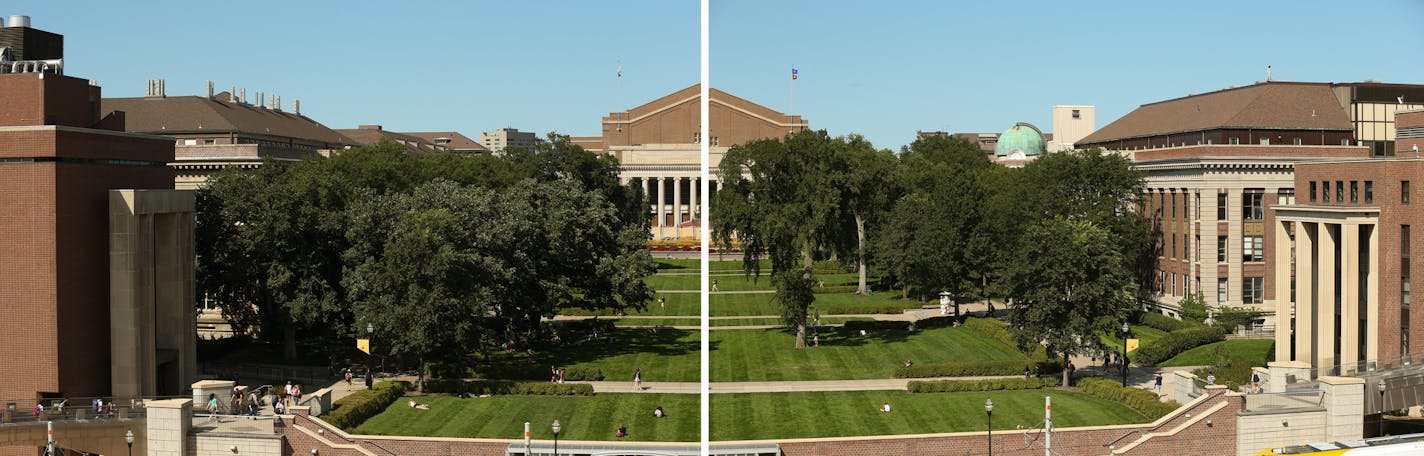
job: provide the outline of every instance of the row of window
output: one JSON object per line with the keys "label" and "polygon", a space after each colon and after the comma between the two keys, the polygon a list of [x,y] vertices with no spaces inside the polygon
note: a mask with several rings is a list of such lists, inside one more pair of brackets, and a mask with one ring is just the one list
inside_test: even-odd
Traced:
{"label": "row of window", "polygon": [[[1188,277],[1181,273],[1181,288],[1179,294],[1177,273],[1168,273],[1159,271],[1158,278],[1158,292],[1175,296],[1184,296],[1191,293],[1191,284],[1187,281]],[[1259,304],[1264,302],[1264,277],[1243,277],[1240,301],[1245,304]],[[1218,278],[1217,303],[1221,305],[1228,302],[1229,290],[1227,278]],[[1200,277],[1195,277],[1195,282],[1200,288]]]}
{"label": "row of window", "polygon": [[[1128,147],[1127,150],[1146,150],[1159,148],[1178,147],[1184,147],[1189,145],[1186,141],[1179,143],[1171,142],[1163,144],[1140,145]],[[1242,140],[1238,137],[1228,137],[1228,144],[1233,145],[1240,145]],[[1197,145],[1210,145],[1214,144],[1214,140],[1208,138],[1205,142],[1198,140],[1194,143]],[[1263,145],[1270,145],[1272,141],[1268,138],[1258,138],[1258,144]],[[1303,144],[1302,138],[1291,138],[1292,145],[1298,146]],[[1340,141],[1340,145],[1345,146],[1350,146],[1350,139],[1343,137]]]}
{"label": "row of window", "polygon": [[[1309,186],[1309,201],[1314,202],[1319,201],[1327,203],[1331,202],[1331,181],[1310,181]],[[1334,181],[1334,202],[1339,203],[1345,202],[1345,181]],[[1349,203],[1360,203],[1359,186],[1359,181],[1349,181]],[[1372,181],[1364,181],[1364,203],[1369,204],[1373,203],[1374,186]],[[1409,181],[1401,181],[1401,200],[1403,204],[1409,204]],[[1317,199],[1317,189],[1320,190]]]}

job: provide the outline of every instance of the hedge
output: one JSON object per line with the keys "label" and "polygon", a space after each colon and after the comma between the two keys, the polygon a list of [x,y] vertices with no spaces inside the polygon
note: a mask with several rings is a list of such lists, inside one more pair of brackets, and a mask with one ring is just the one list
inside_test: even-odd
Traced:
{"label": "hedge", "polygon": [[447,379],[445,380],[430,380],[426,382],[425,393],[461,394],[466,393],[477,395],[530,395],[553,396],[559,395],[578,396],[594,396],[593,385],[568,383],[560,384],[545,382],[506,382],[474,380],[470,381]]}
{"label": "hedge", "polygon": [[910,326],[910,322],[902,321],[872,320],[868,321],[860,320],[853,320],[851,321],[846,321],[843,326],[844,330],[853,332],[863,330],[875,331],[886,330],[905,330]]}
{"label": "hedge", "polygon": [[[524,364],[511,365],[483,364],[474,370],[474,376],[484,379],[515,380],[535,380],[546,381],[550,379],[553,374],[548,366]],[[574,381],[602,381],[605,377],[600,368],[594,367],[566,367],[565,372],[565,380]]]}
{"label": "hedge", "polygon": [[969,380],[912,381],[908,382],[908,392],[915,393],[986,391],[1039,389],[1050,387],[1056,387],[1061,384],[1061,380],[1055,376],[1039,378],[1028,378]]}
{"label": "hedge", "polygon": [[322,417],[325,421],[339,428],[350,430],[371,417],[382,412],[393,403],[404,395],[408,387],[405,382],[395,381],[383,381],[374,385],[369,389],[355,392],[333,403],[333,410]]}
{"label": "hedge", "polygon": [[1156,420],[1179,408],[1182,405],[1174,401],[1161,402],[1157,394],[1151,391],[1136,388],[1124,387],[1116,381],[1098,377],[1086,377],[1078,380],[1078,386],[1087,394],[1102,399],[1120,403],[1144,415],[1151,420]]}
{"label": "hedge", "polygon": [[[868,304],[837,306],[833,308],[835,315],[866,314],[900,314],[904,313],[905,307],[899,305],[887,304],[874,305]],[[823,309],[822,314],[831,315],[831,313],[825,312],[829,309]]]}
{"label": "hedge", "polygon": [[1189,328],[1176,330],[1168,333],[1156,340],[1136,350],[1134,356],[1134,361],[1140,365],[1151,366],[1169,359],[1187,350],[1203,345],[1224,340],[1226,335],[1222,327],[1216,326],[1194,326]]}
{"label": "hedge", "polygon": [[1153,328],[1167,332],[1169,332],[1202,326],[1192,322],[1175,319],[1159,313],[1151,312],[1145,312],[1140,314],[1140,323]]}
{"label": "hedge", "polygon": [[[1239,360],[1230,362],[1227,366],[1217,367],[1207,367],[1194,370],[1192,373],[1204,381],[1209,374],[1215,374],[1217,384],[1225,385],[1230,389],[1238,391],[1249,392],[1251,375],[1254,373],[1252,362]],[[1245,386],[1245,391],[1241,388]]]}
{"label": "hedge", "polygon": [[[892,377],[899,378],[961,377],[974,376],[997,376],[1022,375],[1026,368],[1032,370],[1036,363],[1028,360],[998,360],[992,361],[958,362],[931,363],[917,364],[910,367],[900,367],[895,369]],[[1051,373],[1051,362],[1043,361],[1037,363],[1040,373]]]}

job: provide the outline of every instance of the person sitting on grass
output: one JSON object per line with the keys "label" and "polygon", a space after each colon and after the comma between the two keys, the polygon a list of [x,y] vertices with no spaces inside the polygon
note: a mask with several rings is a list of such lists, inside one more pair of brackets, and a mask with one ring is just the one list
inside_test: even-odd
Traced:
{"label": "person sitting on grass", "polygon": [[430,410],[430,406],[428,404],[418,403],[410,399],[408,402],[409,407],[418,409],[423,410]]}
{"label": "person sitting on grass", "polygon": [[887,402],[886,402],[881,406],[880,411],[884,413],[889,413],[891,410],[891,405]]}
{"label": "person sitting on grass", "polygon": [[908,368],[913,366],[913,364],[912,360],[908,359],[904,362],[904,367]]}
{"label": "person sitting on grass", "polygon": [[625,424],[620,423],[616,431],[616,437],[626,437],[628,434],[627,429]]}
{"label": "person sitting on grass", "polygon": [[656,418],[661,418],[666,417],[666,415],[662,407],[661,406],[657,406],[654,411],[653,414]]}

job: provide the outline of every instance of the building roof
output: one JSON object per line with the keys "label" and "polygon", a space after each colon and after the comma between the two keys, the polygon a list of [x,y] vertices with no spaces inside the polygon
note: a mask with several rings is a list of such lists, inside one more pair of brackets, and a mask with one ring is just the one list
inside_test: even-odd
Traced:
{"label": "building roof", "polygon": [[1010,156],[1017,152],[1021,153],[1025,156],[1031,156],[1042,155],[1046,150],[1044,137],[1040,130],[1028,123],[1019,122],[999,135],[995,147],[995,155],[1002,157]]}
{"label": "building roof", "polygon": [[362,125],[355,129],[341,129],[335,130],[356,144],[367,145],[375,145],[385,139],[404,146],[408,153],[419,155],[446,149],[420,137],[408,134],[389,131],[384,130],[380,125]]}
{"label": "building roof", "polygon": [[425,140],[433,144],[440,144],[440,140],[448,138],[450,142],[443,144],[451,150],[460,151],[472,151],[487,152],[488,149],[476,141],[457,132],[405,132],[404,134],[417,137]]}
{"label": "building roof", "polygon": [[333,145],[349,144],[341,134],[305,116],[294,113],[274,110],[248,104],[227,102],[228,94],[224,92],[212,99],[196,96],[112,98],[103,98],[103,111],[125,111],[127,131],[167,135],[238,132],[298,139]]}
{"label": "building roof", "polygon": [[1190,96],[1143,105],[1075,143],[1081,145],[1167,134],[1220,129],[1265,129],[1354,130],[1348,114],[1328,83],[1266,82],[1249,86]]}

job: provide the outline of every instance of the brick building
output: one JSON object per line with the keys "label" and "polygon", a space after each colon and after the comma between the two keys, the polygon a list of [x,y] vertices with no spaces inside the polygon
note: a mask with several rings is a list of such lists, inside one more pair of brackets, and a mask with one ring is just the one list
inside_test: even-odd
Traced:
{"label": "brick building", "polygon": [[196,372],[192,303],[192,194],[173,190],[173,141],[168,138],[123,132],[124,113],[101,114],[101,89],[88,80],[62,76],[57,65],[39,72],[0,74],[0,158],[0,242],[6,272],[0,278],[0,399],[30,408],[40,398],[177,394],[190,384]]}

